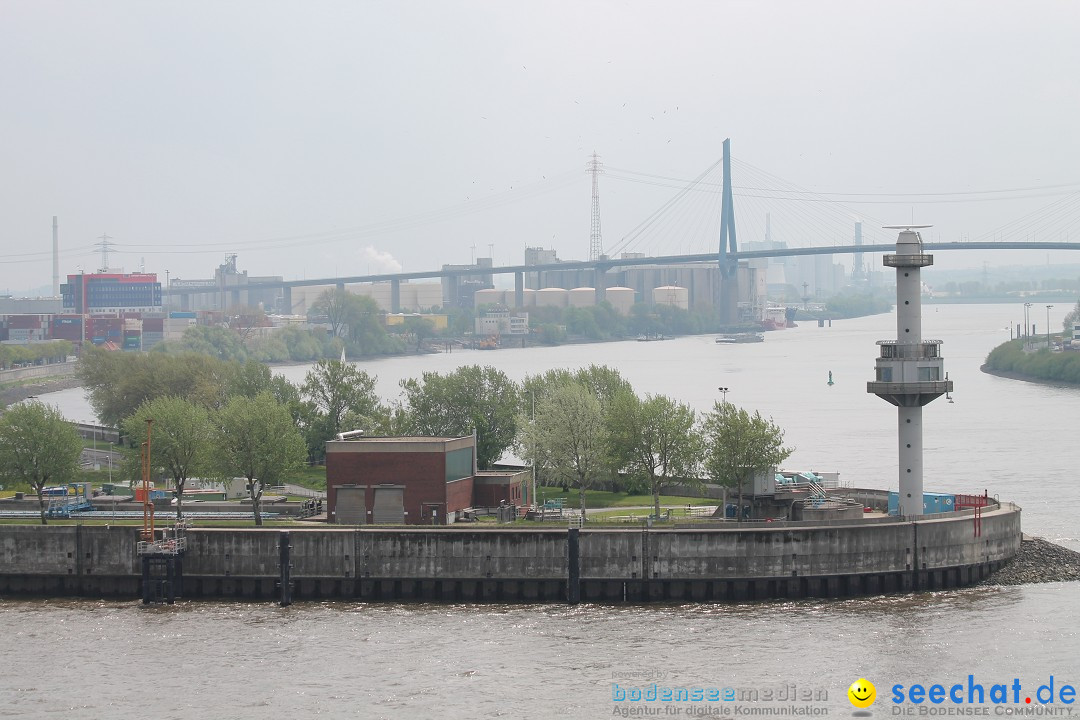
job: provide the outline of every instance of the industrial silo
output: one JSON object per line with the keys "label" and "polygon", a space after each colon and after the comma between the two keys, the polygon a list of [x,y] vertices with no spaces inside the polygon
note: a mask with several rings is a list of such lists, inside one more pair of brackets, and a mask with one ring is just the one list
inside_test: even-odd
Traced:
{"label": "industrial silo", "polygon": [[605,294],[605,298],[610,305],[618,312],[623,315],[628,315],[635,300],[635,291],[628,287],[614,286],[606,289]]}
{"label": "industrial silo", "polygon": [[482,289],[476,291],[474,295],[474,307],[478,308],[484,305],[500,305],[505,304],[506,291],[497,289]]}
{"label": "industrial silo", "polygon": [[568,303],[570,307],[586,307],[595,305],[595,288],[589,287],[578,287],[568,291]]}
{"label": "industrial silo", "polygon": [[653,302],[657,305],[667,305],[687,310],[689,294],[687,289],[679,286],[662,286],[654,288],[653,293]]}
{"label": "industrial silo", "polygon": [[554,307],[565,308],[568,303],[568,291],[561,288],[545,288],[536,291],[535,298],[535,305],[539,307]]}

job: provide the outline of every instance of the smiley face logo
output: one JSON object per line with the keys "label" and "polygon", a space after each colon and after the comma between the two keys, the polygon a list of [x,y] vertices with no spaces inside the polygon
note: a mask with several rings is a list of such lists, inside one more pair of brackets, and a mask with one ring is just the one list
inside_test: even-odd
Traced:
{"label": "smiley face logo", "polygon": [[866,708],[872,705],[876,698],[876,690],[875,686],[864,678],[860,678],[851,685],[848,689],[848,697],[852,705],[858,708]]}

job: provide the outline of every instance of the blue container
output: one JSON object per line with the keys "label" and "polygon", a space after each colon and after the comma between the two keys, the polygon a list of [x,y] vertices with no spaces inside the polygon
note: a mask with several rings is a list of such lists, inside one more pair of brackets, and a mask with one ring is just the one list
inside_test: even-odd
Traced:
{"label": "blue container", "polygon": [[169,315],[170,318],[196,318],[196,312],[179,311],[177,312],[170,312]]}
{"label": "blue container", "polygon": [[[924,493],[923,500],[923,514],[932,514],[948,512],[955,510],[955,495],[943,493]],[[899,515],[899,492],[893,491],[889,493],[888,504],[888,515]]]}

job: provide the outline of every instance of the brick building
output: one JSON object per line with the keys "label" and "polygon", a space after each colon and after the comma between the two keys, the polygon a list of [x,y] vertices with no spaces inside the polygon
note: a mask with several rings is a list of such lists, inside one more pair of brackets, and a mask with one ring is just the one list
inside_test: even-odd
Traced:
{"label": "brick building", "polygon": [[473,507],[496,507],[503,503],[521,507],[524,503],[526,491],[531,474],[529,470],[490,470],[478,471],[473,477]]}
{"label": "brick building", "polygon": [[475,444],[473,436],[456,438],[432,437],[360,437],[327,441],[326,449],[328,521],[335,524],[447,524],[455,521],[461,511],[473,505]]}

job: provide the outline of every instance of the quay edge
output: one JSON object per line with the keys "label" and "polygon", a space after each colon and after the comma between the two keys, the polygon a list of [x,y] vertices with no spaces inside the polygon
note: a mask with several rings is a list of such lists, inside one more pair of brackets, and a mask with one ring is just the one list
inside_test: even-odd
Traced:
{"label": "quay edge", "polygon": [[[732,602],[786,598],[839,597],[953,588],[978,583],[1017,555],[1021,541],[1021,508],[1008,502],[983,508],[909,518],[886,518],[820,522],[733,523],[669,528],[585,528],[576,533],[561,528],[354,527],[188,530],[180,598],[283,599],[279,578],[290,577],[290,600],[333,599],[367,601],[510,602]],[[0,525],[0,595],[111,597],[142,597],[142,568],[137,552],[137,527]],[[576,534],[577,558],[568,554]]]}

